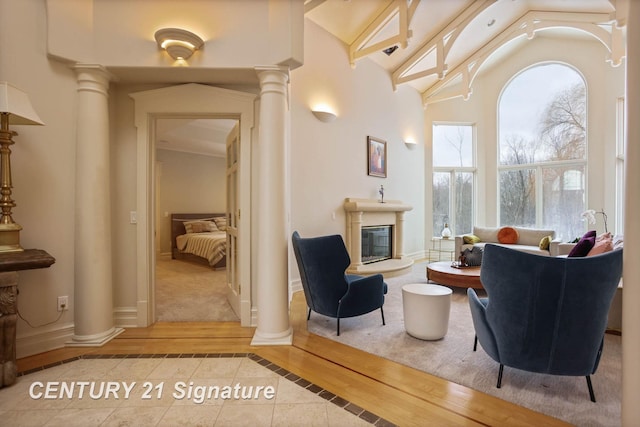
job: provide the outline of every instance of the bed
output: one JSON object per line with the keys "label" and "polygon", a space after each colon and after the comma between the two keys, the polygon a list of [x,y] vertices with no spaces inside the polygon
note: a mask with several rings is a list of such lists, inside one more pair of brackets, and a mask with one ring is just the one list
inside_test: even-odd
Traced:
{"label": "bed", "polygon": [[207,264],[216,269],[226,268],[226,213],[173,213],[171,217],[171,231],[172,259],[188,260]]}

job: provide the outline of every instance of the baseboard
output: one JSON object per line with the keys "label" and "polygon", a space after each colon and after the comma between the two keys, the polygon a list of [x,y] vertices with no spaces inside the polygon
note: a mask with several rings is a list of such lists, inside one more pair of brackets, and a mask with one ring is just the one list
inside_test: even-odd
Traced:
{"label": "baseboard", "polygon": [[134,307],[119,307],[114,309],[114,326],[121,328],[134,328],[138,327],[138,310]]}
{"label": "baseboard", "polygon": [[72,339],[74,332],[74,323],[69,323],[40,332],[35,332],[30,334],[26,334],[16,337],[16,357],[21,358],[33,355],[64,347],[66,342]]}

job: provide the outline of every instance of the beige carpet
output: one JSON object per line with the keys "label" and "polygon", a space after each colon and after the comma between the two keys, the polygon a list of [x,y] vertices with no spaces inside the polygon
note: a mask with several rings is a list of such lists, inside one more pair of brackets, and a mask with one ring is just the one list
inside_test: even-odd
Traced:
{"label": "beige carpet", "polygon": [[341,335],[336,337],[336,321],[313,312],[308,325],[309,330],[317,334],[423,371],[580,426],[619,426],[621,406],[621,336],[606,334],[603,355],[597,372],[592,377],[597,403],[590,402],[585,377],[564,377],[529,373],[505,367],[501,389],[496,388],[498,365],[479,346],[478,351],[473,352],[474,331],[465,290],[454,289],[448,333],[441,341],[424,341],[411,337],[404,331],[401,286],[408,283],[426,283],[425,272],[426,263],[415,264],[412,273],[399,277],[387,279],[389,290],[384,307],[386,326],[382,326],[379,310],[360,317],[341,320]]}
{"label": "beige carpet", "polygon": [[215,271],[207,266],[188,261],[174,260],[162,257],[157,260],[156,267],[156,313],[158,321],[178,322],[183,321],[240,321],[233,311],[227,299],[226,292],[226,270]]}

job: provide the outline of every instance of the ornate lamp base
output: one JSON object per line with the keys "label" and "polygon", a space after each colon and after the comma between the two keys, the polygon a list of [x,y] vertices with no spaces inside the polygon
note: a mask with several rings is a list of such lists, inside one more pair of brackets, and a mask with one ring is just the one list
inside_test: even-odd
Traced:
{"label": "ornate lamp base", "polygon": [[20,245],[19,233],[22,228],[19,224],[13,223],[8,224],[0,224],[0,253],[11,252],[20,252],[25,251]]}

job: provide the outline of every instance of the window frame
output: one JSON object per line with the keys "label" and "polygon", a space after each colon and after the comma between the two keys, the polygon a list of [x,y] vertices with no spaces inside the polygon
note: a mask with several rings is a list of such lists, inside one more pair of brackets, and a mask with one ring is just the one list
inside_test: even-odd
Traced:
{"label": "window frame", "polygon": [[[539,228],[544,227],[544,196],[543,192],[544,180],[543,171],[547,168],[558,168],[578,166],[582,167],[584,171],[584,202],[583,209],[587,209],[588,199],[588,166],[589,152],[588,129],[589,119],[588,86],[584,75],[575,66],[559,61],[546,61],[533,64],[515,73],[503,87],[499,96],[496,108],[497,124],[496,134],[497,140],[496,160],[497,168],[496,191],[497,196],[496,223],[501,225],[501,197],[500,176],[503,171],[534,170],[535,182],[535,222],[534,227]],[[585,137],[585,155],[583,159],[558,160],[512,165],[501,164],[501,117],[500,110],[504,93],[517,77],[539,66],[560,65],[571,69],[579,75],[585,88]],[[515,224],[502,224],[506,226]]]}
{"label": "window frame", "polygon": [[[432,121],[432,139],[433,137],[433,129],[437,126],[467,126],[471,128],[471,154],[472,166],[435,166],[433,163],[433,154],[432,158],[431,188],[433,193],[434,177],[436,173],[449,173],[449,204],[448,208],[449,214],[448,216],[449,220],[448,225],[454,235],[462,233],[456,231],[456,220],[455,215],[451,215],[455,210],[457,200],[456,195],[456,173],[470,173],[472,176],[472,195],[471,224],[475,224],[477,208],[477,188],[478,184],[477,173],[477,127],[476,123],[470,122]],[[440,232],[433,229],[433,219],[431,226],[433,237],[440,237]],[[432,151],[434,145],[432,140]]]}

